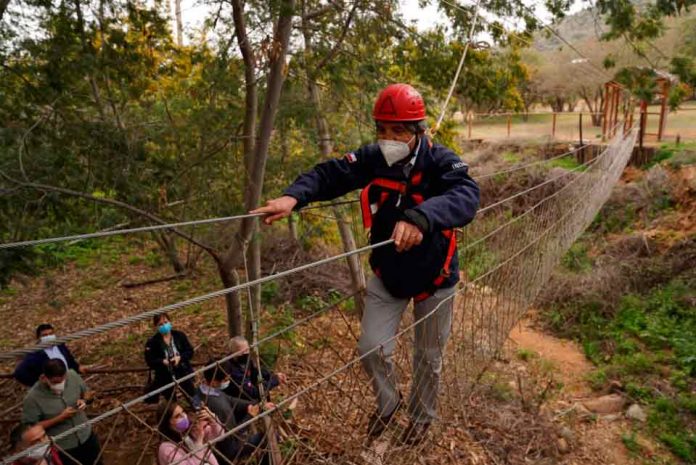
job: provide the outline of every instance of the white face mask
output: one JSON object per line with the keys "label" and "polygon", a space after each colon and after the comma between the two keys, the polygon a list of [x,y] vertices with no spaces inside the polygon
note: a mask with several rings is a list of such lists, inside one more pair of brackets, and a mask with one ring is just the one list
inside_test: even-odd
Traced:
{"label": "white face mask", "polygon": [[51,342],[55,340],[56,339],[56,335],[54,334],[50,334],[52,335],[48,335],[42,336],[40,338],[40,342],[43,343]]}
{"label": "white face mask", "polygon": [[59,395],[63,393],[65,389],[65,380],[61,382],[56,384],[53,384],[49,383],[49,387],[52,392]]}
{"label": "white face mask", "polygon": [[408,143],[399,141],[379,139],[378,144],[386,162],[390,167],[395,163],[407,157],[411,152],[409,145],[415,138],[415,134],[412,139]]}
{"label": "white face mask", "polygon": [[221,383],[218,389],[221,390],[226,390],[230,385],[230,381],[226,381],[222,383]]}
{"label": "white face mask", "polygon": [[47,453],[49,446],[48,442],[43,444],[34,446],[34,448],[29,451],[27,455],[30,458],[34,460],[39,460],[45,457]]}

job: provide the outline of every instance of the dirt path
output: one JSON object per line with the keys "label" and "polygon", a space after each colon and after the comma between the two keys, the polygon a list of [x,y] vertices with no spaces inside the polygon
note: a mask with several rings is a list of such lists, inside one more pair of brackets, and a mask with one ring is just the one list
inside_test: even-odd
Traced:
{"label": "dirt path", "polygon": [[589,464],[618,465],[636,465],[642,462],[631,456],[622,442],[622,434],[630,430],[630,426],[621,413],[598,416],[595,422],[576,414],[564,415],[582,400],[598,396],[590,387],[585,379],[593,369],[593,365],[587,360],[578,344],[572,341],[560,339],[535,329],[528,319],[519,325],[510,333],[510,339],[517,348],[532,351],[555,366],[557,379],[564,384],[559,397],[552,401],[550,406],[571,433],[567,434],[570,450],[561,463],[579,465]]}

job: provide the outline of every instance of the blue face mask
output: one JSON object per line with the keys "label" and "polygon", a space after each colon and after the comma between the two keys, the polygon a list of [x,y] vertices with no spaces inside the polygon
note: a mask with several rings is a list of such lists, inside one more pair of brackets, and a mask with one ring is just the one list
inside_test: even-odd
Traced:
{"label": "blue face mask", "polygon": [[169,334],[171,331],[172,327],[172,323],[170,322],[166,322],[158,327],[158,330],[160,334]]}

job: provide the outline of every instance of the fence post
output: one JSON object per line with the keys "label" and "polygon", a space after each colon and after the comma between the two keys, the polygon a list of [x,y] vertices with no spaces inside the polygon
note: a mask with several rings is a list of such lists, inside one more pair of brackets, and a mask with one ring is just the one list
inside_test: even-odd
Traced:
{"label": "fence post", "polygon": [[468,139],[471,140],[472,136],[472,127],[473,113],[469,112],[467,115],[468,135]]}
{"label": "fence post", "polygon": [[583,115],[581,111],[579,114],[579,132],[580,146],[584,145],[583,144],[583,127],[582,129]]}
{"label": "fence post", "polygon": [[646,122],[646,118],[647,114],[646,114],[642,104],[641,105],[640,120],[639,143],[639,147],[642,155],[643,150],[643,146],[645,131]]}
{"label": "fence post", "polygon": [[511,116],[512,115],[508,114],[507,123],[507,137],[510,137],[511,131]]}
{"label": "fence post", "polygon": [[556,131],[556,120],[557,116],[556,112],[553,112],[552,121],[552,137],[556,138],[555,137]]}

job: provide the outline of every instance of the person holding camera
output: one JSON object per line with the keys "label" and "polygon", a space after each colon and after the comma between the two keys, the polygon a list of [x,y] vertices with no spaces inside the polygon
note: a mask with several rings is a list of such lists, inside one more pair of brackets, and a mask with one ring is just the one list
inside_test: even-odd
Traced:
{"label": "person holding camera", "polygon": [[[171,319],[168,314],[164,313],[153,317],[153,325],[156,330],[156,334],[149,338],[146,344],[144,353],[145,361],[154,374],[154,379],[149,381],[146,391],[150,392],[166,385],[193,372],[191,362],[194,354],[194,350],[187,337],[183,332],[172,329]],[[187,396],[189,403],[195,394],[194,380],[190,378],[181,382],[180,386]],[[161,393],[165,399],[171,399],[174,390],[170,388]],[[158,403],[159,394],[149,397],[147,403]]]}
{"label": "person holding camera", "polygon": [[[215,445],[211,446],[205,444],[224,433],[224,429],[216,420],[213,414],[206,408],[202,408],[194,415],[189,416],[182,406],[174,401],[161,403],[157,416],[158,422],[158,428],[162,441],[158,447],[157,460],[158,465],[167,465],[173,463],[177,463],[181,465],[220,465],[214,453]],[[191,456],[183,460],[187,455]]]}

